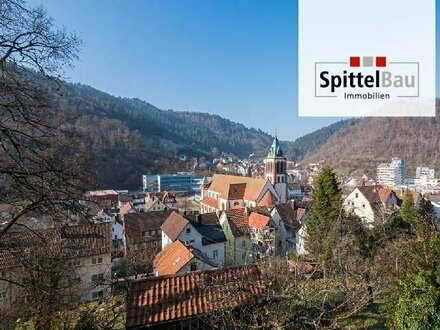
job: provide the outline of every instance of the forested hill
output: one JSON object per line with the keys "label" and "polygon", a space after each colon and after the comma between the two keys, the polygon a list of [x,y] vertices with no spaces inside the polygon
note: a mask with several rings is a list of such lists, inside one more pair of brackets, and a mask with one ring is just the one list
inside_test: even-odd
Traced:
{"label": "forested hill", "polygon": [[[261,130],[249,128],[216,115],[204,113],[163,110],[141,100],[115,97],[85,85],[65,83],[63,87],[62,97],[59,103],[61,108],[68,111],[71,122],[82,135],[82,141],[95,160],[102,188],[138,188],[141,183],[141,174],[146,173],[160,173],[181,170],[188,170],[183,163],[176,160],[180,154],[210,158],[226,153],[244,158],[253,153],[257,156],[264,156],[272,142],[272,137]],[[291,143],[285,141],[284,146],[288,148]]]}
{"label": "forested hill", "polygon": [[[103,188],[140,188],[142,173],[161,173],[182,170],[191,170],[176,159],[180,155],[204,157],[208,160],[225,153],[245,158],[252,154],[259,158],[265,156],[272,142],[273,137],[259,129],[254,129],[218,116],[204,113],[182,111],[162,110],[142,100],[117,97],[84,85],[63,83],[62,96],[59,103],[61,108],[69,114],[70,121],[81,134],[84,146],[95,160],[100,183]],[[352,121],[345,120],[321,129],[293,142],[282,141],[282,145],[289,159],[298,160],[306,154],[312,153],[323,144],[337,131]]]}
{"label": "forested hill", "polygon": [[438,174],[440,167],[440,112],[437,104],[437,117],[427,118],[364,118],[349,125],[344,125],[333,134],[318,148],[304,157],[304,161],[323,161],[345,174],[349,173],[354,170],[361,170],[374,173],[378,164],[391,161],[391,157],[400,157],[405,160],[407,167],[407,175],[414,176],[416,166],[427,166],[435,168]]}

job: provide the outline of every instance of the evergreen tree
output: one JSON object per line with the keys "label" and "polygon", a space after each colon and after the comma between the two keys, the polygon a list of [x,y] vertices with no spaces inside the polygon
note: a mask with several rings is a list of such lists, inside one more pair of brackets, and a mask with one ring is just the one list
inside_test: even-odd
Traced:
{"label": "evergreen tree", "polygon": [[341,209],[341,191],[338,185],[335,174],[329,166],[325,166],[317,178],[314,191],[312,195],[313,199],[313,205],[310,211],[306,227],[306,232],[305,247],[309,254],[315,258],[322,259],[326,253],[326,242],[339,217]]}
{"label": "evergreen tree", "polygon": [[405,222],[412,223],[414,222],[417,215],[416,209],[414,203],[411,191],[407,190],[406,190],[404,194],[403,201],[401,206],[400,213],[401,217]]}

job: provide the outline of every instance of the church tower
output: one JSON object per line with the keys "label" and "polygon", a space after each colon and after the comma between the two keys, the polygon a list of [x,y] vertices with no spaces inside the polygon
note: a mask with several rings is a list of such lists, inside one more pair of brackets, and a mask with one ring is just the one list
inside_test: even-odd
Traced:
{"label": "church tower", "polygon": [[287,201],[287,177],[286,173],[287,167],[287,162],[278,140],[276,136],[274,140],[267,156],[264,161],[265,165],[265,178],[272,183],[272,184],[280,197],[280,202],[283,203]]}

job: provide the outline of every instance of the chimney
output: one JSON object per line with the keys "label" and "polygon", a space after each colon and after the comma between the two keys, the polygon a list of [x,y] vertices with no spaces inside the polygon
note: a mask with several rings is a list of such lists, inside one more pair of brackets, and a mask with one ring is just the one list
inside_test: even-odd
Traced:
{"label": "chimney", "polygon": [[201,225],[202,223],[202,218],[200,214],[196,214],[195,217],[197,224]]}
{"label": "chimney", "polygon": [[246,215],[249,215],[250,214],[250,210],[248,206],[247,205],[244,209]]}

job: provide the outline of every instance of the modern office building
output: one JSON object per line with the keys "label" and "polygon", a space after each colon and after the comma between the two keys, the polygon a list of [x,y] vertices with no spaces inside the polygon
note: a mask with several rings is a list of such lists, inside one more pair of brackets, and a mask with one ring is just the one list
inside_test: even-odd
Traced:
{"label": "modern office building", "polygon": [[404,183],[405,170],[405,166],[404,161],[398,158],[392,158],[391,163],[386,163],[380,164],[377,168],[377,183],[381,185],[389,187],[393,187],[397,185],[400,185]]}
{"label": "modern office building", "polygon": [[423,176],[427,178],[428,179],[434,179],[435,177],[435,169],[433,169],[426,167],[417,167],[416,170],[416,178],[419,179],[423,177]]}
{"label": "modern office building", "polygon": [[190,193],[197,192],[195,191],[200,190],[200,186],[195,176],[195,172],[179,172],[172,174],[145,175],[143,175],[143,188],[144,192],[159,192],[170,191]]}

